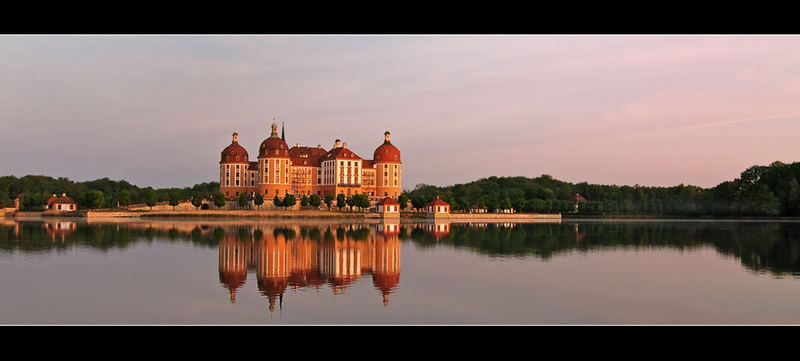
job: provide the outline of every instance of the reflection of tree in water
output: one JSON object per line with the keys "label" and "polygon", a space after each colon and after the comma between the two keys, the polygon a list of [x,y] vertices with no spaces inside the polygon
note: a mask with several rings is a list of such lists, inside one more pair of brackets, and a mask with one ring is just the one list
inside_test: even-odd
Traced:
{"label": "reflection of tree in water", "polygon": [[437,239],[420,227],[412,228],[409,239],[421,248],[449,245],[460,248],[466,248],[491,257],[524,257],[531,256],[547,260],[559,255],[580,252],[604,251],[618,249],[660,249],[691,250],[709,246],[714,247],[718,253],[737,257],[748,269],[773,273],[777,275],[786,274],[800,275],[800,223],[719,222],[578,222],[574,223],[550,224],[539,223],[507,225],[487,224],[478,226],[462,224],[451,224],[450,233]]}
{"label": "reflection of tree in water", "polygon": [[[446,232],[433,231],[428,224],[403,224],[393,237],[411,241],[419,248],[446,246],[469,249],[490,257],[535,257],[546,260],[569,253],[619,249],[646,249],[663,248],[679,250],[689,250],[710,246],[723,255],[735,257],[749,269],[777,274],[800,274],[800,224],[791,222],[566,222],[559,224],[534,223],[530,224],[449,224]],[[229,234],[244,242],[279,237],[290,241],[305,240],[321,243],[349,241],[369,243],[375,230],[366,225],[292,225],[272,227],[254,227],[245,223],[237,226],[208,224],[196,222],[151,222],[87,223],[60,220],[60,225],[47,221],[25,221],[0,223],[0,252],[42,252],[61,251],[74,247],[84,247],[100,250],[123,249],[138,241],[186,242],[203,247],[216,248]]]}

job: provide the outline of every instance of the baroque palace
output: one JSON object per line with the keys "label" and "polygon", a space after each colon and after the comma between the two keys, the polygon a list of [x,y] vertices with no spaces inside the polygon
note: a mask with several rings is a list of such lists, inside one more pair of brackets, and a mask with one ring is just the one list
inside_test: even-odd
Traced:
{"label": "baroque palace", "polygon": [[329,194],[334,196],[341,194],[348,196],[365,193],[372,201],[388,197],[396,199],[401,193],[401,163],[400,151],[390,142],[390,131],[385,131],[383,143],[376,148],[371,160],[361,158],[337,138],[331,150],[326,150],[320,145],[312,147],[296,145],[290,148],[287,144],[283,135],[279,136],[277,130],[277,123],[272,123],[271,128],[271,135],[260,144],[257,161],[250,161],[248,153],[238,142],[238,133],[234,132],[231,144],[222,151],[220,163],[220,190],[228,200],[236,199],[243,193],[251,197],[258,193],[269,199],[275,196],[282,198],[288,193],[297,196],[316,194],[322,198]]}

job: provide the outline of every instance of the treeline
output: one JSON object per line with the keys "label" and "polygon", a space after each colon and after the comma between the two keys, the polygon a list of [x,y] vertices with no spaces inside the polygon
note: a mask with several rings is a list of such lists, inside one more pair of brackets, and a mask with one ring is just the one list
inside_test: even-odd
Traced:
{"label": "treeline", "polygon": [[473,205],[488,207],[490,212],[498,208],[513,209],[523,212],[573,212],[575,203],[569,199],[578,193],[588,201],[579,204],[579,214],[592,215],[658,215],[698,217],[707,216],[800,216],[800,162],[790,163],[775,162],[767,166],[753,166],[742,172],[739,178],[724,182],[712,188],[706,188],[682,184],[670,187],[600,185],[583,182],[575,184],[558,180],[546,174],[536,178],[518,177],[491,177],[464,184],[443,187],[421,184],[406,192],[414,207],[419,208],[437,196],[449,203],[453,211],[466,211]]}
{"label": "treeline", "polygon": [[[711,247],[721,254],[738,260],[749,269],[781,275],[800,276],[800,224],[793,222],[597,222],[551,223],[486,224],[482,225],[451,224],[447,234],[436,236],[424,223],[400,225],[398,238],[419,248],[452,247],[456,249],[467,250],[489,257],[535,257],[546,261],[564,255],[623,249],[643,250],[648,249],[696,250]],[[124,249],[140,241],[189,241],[201,247],[215,247],[232,234],[240,242],[256,241],[281,235],[288,241],[310,240],[316,242],[328,242],[350,240],[359,242],[370,240],[377,225],[359,224],[335,224],[327,226],[310,225],[257,228],[251,225],[223,226],[197,223],[191,230],[164,227],[141,223],[90,224],[78,221],[70,231],[55,234],[40,222],[20,222],[12,226],[0,224],[0,253],[25,252],[43,252],[79,246],[102,250]],[[57,237],[64,237],[62,242],[52,242]]]}
{"label": "treeline", "polygon": [[219,191],[219,182],[208,182],[197,184],[191,187],[177,188],[165,188],[139,187],[124,180],[117,181],[106,178],[81,182],[76,182],[63,177],[55,178],[38,175],[29,175],[18,178],[13,176],[0,176],[0,207],[12,207],[14,198],[20,198],[20,209],[34,211],[43,209],[48,199],[54,194],[60,196],[64,193],[78,204],[79,209],[109,208],[124,207],[133,204],[143,204],[168,201],[184,200],[199,197],[207,197],[215,192]]}

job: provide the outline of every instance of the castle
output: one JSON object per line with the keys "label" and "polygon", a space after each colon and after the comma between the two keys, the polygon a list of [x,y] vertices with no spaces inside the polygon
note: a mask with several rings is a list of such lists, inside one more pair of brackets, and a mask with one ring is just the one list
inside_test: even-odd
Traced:
{"label": "castle", "polygon": [[222,150],[220,164],[220,189],[227,200],[238,199],[242,193],[252,197],[259,192],[267,199],[277,196],[281,198],[290,193],[296,197],[315,194],[322,198],[329,194],[335,197],[339,194],[350,196],[358,194],[365,194],[373,201],[389,197],[396,199],[401,193],[401,170],[402,164],[399,150],[390,142],[390,131],[385,131],[383,143],[375,149],[372,160],[362,159],[337,138],[332,149],[327,151],[320,145],[309,147],[297,144],[289,149],[284,136],[278,136],[277,123],[272,123],[271,128],[271,135],[260,144],[257,161],[250,161],[248,153],[238,142],[238,133],[232,133],[232,143]]}

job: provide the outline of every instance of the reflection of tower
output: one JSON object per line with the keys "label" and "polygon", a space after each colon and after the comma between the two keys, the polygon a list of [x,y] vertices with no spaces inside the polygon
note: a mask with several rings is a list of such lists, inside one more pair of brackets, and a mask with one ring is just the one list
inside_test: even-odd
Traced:
{"label": "reflection of tower", "polygon": [[287,244],[284,234],[277,232],[273,233],[269,232],[265,232],[265,239],[258,242],[256,273],[259,292],[268,298],[270,312],[274,311],[276,297],[281,300],[287,286],[291,268],[291,258],[290,249]]}
{"label": "reflection of tower", "polygon": [[373,270],[373,285],[382,292],[384,306],[388,306],[389,296],[399,284],[401,256],[401,243],[397,235],[399,231],[399,223],[387,223],[379,225],[379,230],[382,235],[376,236]]}
{"label": "reflection of tower", "polygon": [[228,232],[219,245],[219,281],[229,290],[231,303],[235,303],[236,290],[242,286],[246,281],[248,264],[248,257],[251,252],[251,240],[240,240],[236,233]]}
{"label": "reflection of tower", "polygon": [[318,286],[324,284],[324,280],[319,276],[317,259],[318,255],[318,242],[306,239],[291,241],[291,252],[293,259],[292,263],[293,267],[290,271],[289,286],[293,286],[296,290],[307,285],[313,285]]}
{"label": "reflection of tower", "polygon": [[320,248],[319,261],[319,266],[321,275],[326,278],[331,284],[334,294],[343,293],[347,285],[361,276],[361,252],[356,242],[345,237],[324,243]]}

